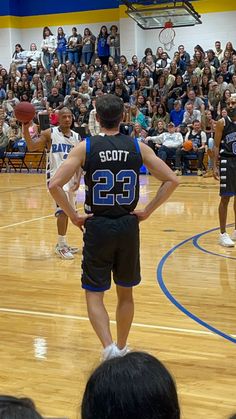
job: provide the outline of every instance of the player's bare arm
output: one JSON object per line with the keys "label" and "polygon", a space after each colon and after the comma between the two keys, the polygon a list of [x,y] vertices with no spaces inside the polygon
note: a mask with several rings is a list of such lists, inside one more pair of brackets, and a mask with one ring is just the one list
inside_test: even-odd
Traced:
{"label": "player's bare arm", "polygon": [[215,132],[214,142],[213,157],[213,175],[216,180],[219,180],[219,170],[218,165],[219,153],[220,143],[222,138],[222,134],[224,129],[224,120],[223,118],[219,120],[218,120],[216,125]]}
{"label": "player's bare arm", "polygon": [[162,183],[155,196],[147,205],[143,210],[135,210],[134,214],[138,216],[139,220],[142,221],[148,218],[151,214],[154,211],[166,201],[170,196],[179,184],[178,178],[175,174],[162,160],[157,157],[151,148],[141,143],[140,148],[144,164],[152,175],[157,179],[161,181]]}
{"label": "player's bare arm", "polygon": [[74,179],[74,183],[73,188],[72,186],[70,190],[74,192],[78,190],[80,185],[82,173],[83,173],[83,169],[81,168],[79,168],[77,172],[75,174]]}
{"label": "player's bare arm", "polygon": [[49,184],[49,190],[51,194],[54,199],[75,225],[81,229],[86,219],[93,215],[79,215],[71,205],[69,202],[63,189],[63,186],[73,177],[75,173],[80,173],[82,166],[84,165],[86,153],[86,146],[85,142],[82,142],[71,151],[68,156],[66,160],[59,168],[56,173],[51,180]]}
{"label": "player's bare arm", "polygon": [[51,130],[50,128],[41,132],[40,136],[37,138],[32,140],[32,139],[29,132],[29,128],[30,124],[28,123],[24,123],[23,126],[23,136],[26,141],[27,145],[29,151],[43,151],[45,148],[49,150],[51,145]]}

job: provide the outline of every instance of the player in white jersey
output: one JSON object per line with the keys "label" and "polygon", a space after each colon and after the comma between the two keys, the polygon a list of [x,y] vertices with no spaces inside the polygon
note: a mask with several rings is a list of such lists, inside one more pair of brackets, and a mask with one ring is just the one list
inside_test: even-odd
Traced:
{"label": "player in white jersey", "polygon": [[[68,108],[64,107],[59,112],[59,126],[42,131],[40,137],[32,140],[29,131],[29,124],[24,124],[23,129],[24,137],[26,141],[29,151],[37,151],[47,149],[47,185],[50,180],[67,157],[71,149],[80,143],[80,136],[70,129],[72,122],[72,113]],[[68,245],[66,239],[66,235],[68,224],[68,217],[56,203],[56,209],[55,214],[57,218],[58,241],[55,250],[56,254],[62,258],[67,259],[72,259],[74,258],[73,254],[78,252],[78,248],[73,248]],[[75,190],[76,185],[79,186],[79,180],[81,173],[77,173],[63,188],[66,193],[68,200],[74,208],[75,205]]]}

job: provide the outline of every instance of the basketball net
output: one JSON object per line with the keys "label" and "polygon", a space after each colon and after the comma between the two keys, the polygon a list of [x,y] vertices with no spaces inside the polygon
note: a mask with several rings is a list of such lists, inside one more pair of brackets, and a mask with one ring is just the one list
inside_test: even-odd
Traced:
{"label": "basketball net", "polygon": [[164,27],[159,34],[159,40],[164,46],[166,48],[164,49],[169,51],[174,45],[175,32],[173,28],[173,24],[170,19],[169,21],[165,22]]}

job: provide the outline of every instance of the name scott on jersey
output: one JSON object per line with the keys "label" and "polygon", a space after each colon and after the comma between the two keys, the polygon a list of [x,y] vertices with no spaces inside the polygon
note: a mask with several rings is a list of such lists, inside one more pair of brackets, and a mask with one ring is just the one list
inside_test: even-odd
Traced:
{"label": "name scott on jersey", "polygon": [[99,152],[99,156],[101,160],[101,162],[112,161],[122,161],[126,162],[129,154],[129,151],[121,150],[105,150],[107,151],[103,151]]}

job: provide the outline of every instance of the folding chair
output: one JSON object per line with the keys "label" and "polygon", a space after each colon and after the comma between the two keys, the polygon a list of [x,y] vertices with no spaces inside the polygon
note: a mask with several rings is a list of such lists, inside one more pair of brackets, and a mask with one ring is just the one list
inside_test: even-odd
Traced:
{"label": "folding chair", "polygon": [[[191,173],[195,170],[197,170],[197,160],[198,162],[197,154],[195,153],[189,153],[191,154],[186,154],[184,157],[184,168],[186,171],[186,163]],[[205,170],[205,166],[203,161],[203,164],[202,169]]]}
{"label": "folding chair", "polygon": [[41,155],[40,159],[37,166],[37,171],[38,173],[40,169],[41,172],[42,173],[44,166],[45,168],[46,162],[46,150],[45,148]]}
{"label": "folding chair", "polygon": [[5,161],[6,153],[6,147],[2,147],[1,149],[0,147],[0,173],[4,167],[6,167]]}
{"label": "folding chair", "polygon": [[26,151],[27,153],[27,147],[26,143],[24,139],[20,139],[22,140],[19,140],[15,143],[14,148],[18,151],[7,152],[5,157],[7,158],[7,164],[10,170],[12,166],[12,168],[16,171],[15,172],[19,169],[20,173],[24,167],[29,173],[29,169],[25,161]]}

